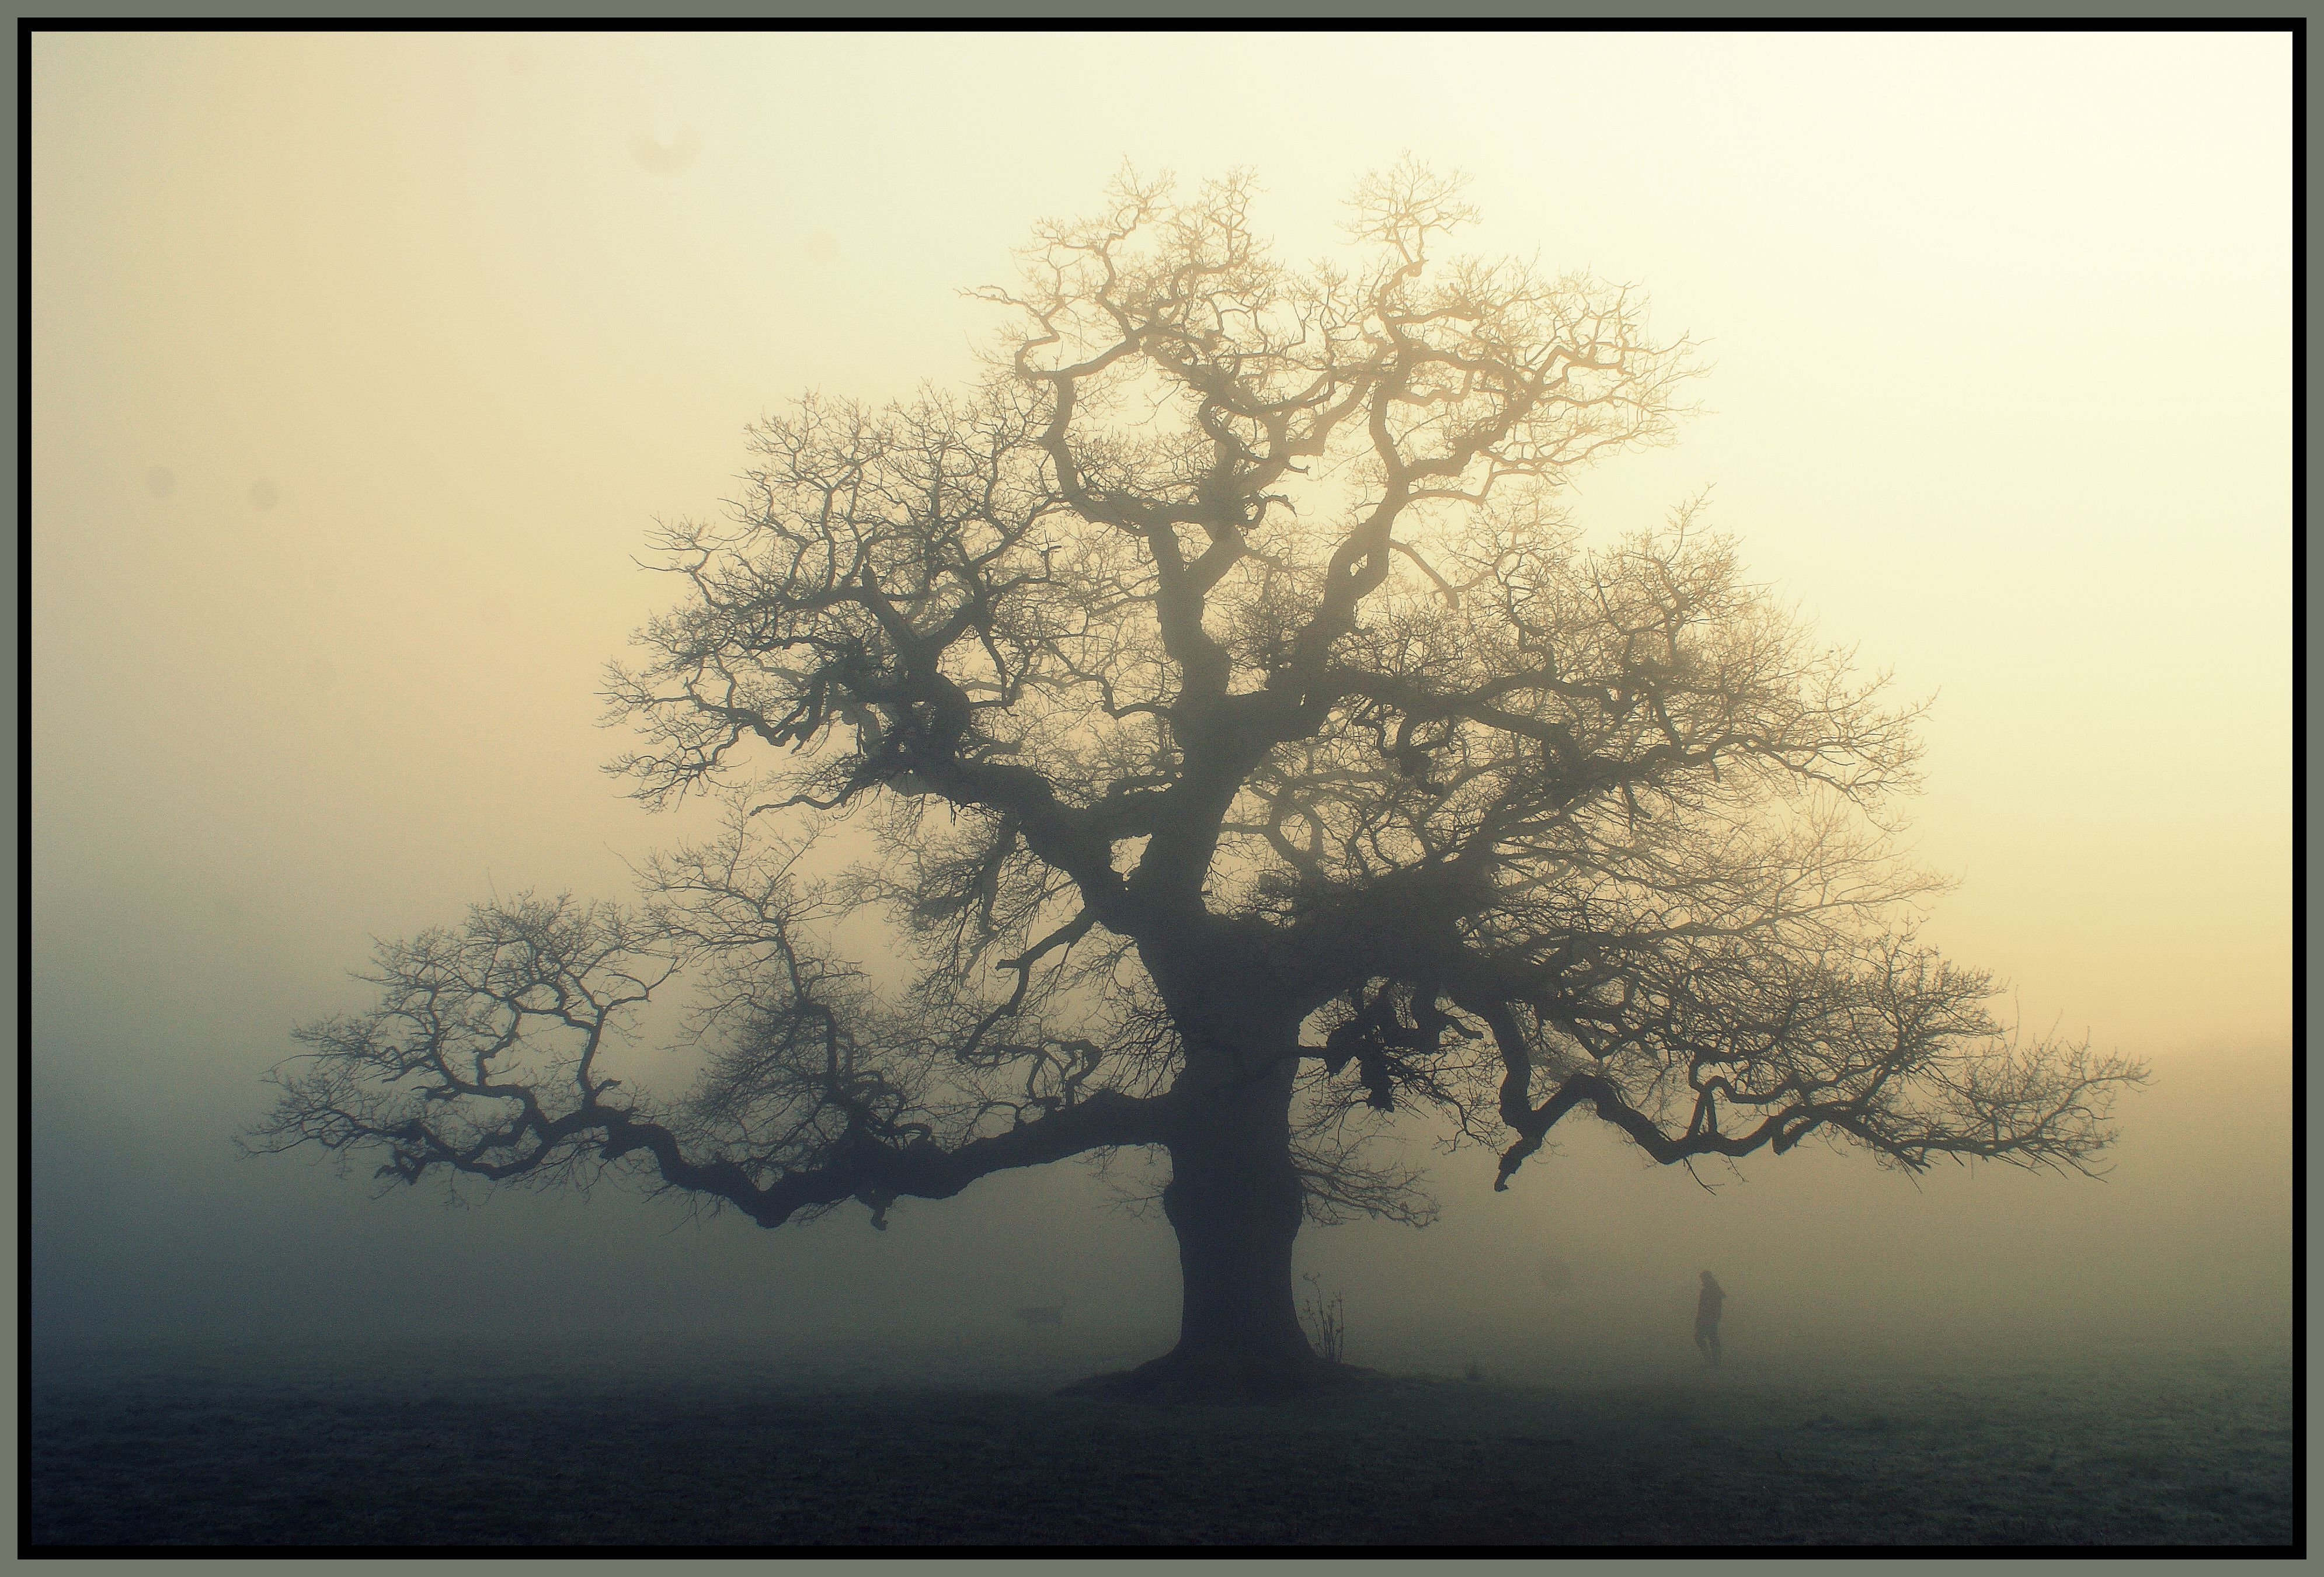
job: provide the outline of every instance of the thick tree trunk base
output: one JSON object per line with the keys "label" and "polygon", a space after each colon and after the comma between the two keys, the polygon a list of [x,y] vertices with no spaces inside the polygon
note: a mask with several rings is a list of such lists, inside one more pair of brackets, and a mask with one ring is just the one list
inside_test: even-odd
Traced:
{"label": "thick tree trunk base", "polygon": [[1064,1388],[1058,1394],[1154,1401],[1279,1400],[1384,1379],[1374,1370],[1308,1354],[1287,1361],[1278,1355],[1240,1355],[1213,1351],[1190,1354],[1177,1350],[1131,1370],[1090,1377]]}

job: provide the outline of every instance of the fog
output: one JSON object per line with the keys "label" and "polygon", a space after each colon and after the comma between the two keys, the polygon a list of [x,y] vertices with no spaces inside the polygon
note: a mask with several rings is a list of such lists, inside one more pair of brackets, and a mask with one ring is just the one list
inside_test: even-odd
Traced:
{"label": "fog", "polygon": [[[1659,1169],[1581,1113],[1499,1194],[1489,1151],[1431,1154],[1440,1136],[1414,1120],[1442,1219],[1307,1230],[1299,1268],[1346,1303],[1351,1360],[1415,1369],[1568,1372],[1684,1356],[1697,1270],[1718,1273],[1738,1359],[2089,1341],[2289,1343],[2292,1287],[2291,46],[2283,35],[458,35],[41,34],[32,55],[32,1312],[37,1342],[551,1338],[831,1341],[1025,1351],[1043,1339],[1010,1311],[1066,1299],[1069,1327],[1158,1352],[1176,1324],[1176,1253],[1141,1162],[1003,1175],[871,1231],[860,1206],[775,1233],[621,1189],[448,1200],[440,1184],[384,1194],[312,1157],[237,1158],[293,1023],[365,1005],[347,974],[372,947],[521,890],[628,899],[631,864],[700,825],[641,810],[600,770],[629,740],[598,725],[600,669],[673,592],[636,563],[654,518],[715,514],[743,460],[742,426],[808,389],[878,401],[967,379],[994,320],[962,290],[1008,278],[1036,220],[1089,212],[1119,167],[1259,174],[1259,226],[1293,259],[1332,250],[1340,195],[1403,152],[1469,173],[1483,219],[1464,244],[1634,282],[1717,364],[1675,445],[1590,468],[1573,503],[1593,534],[1645,525],[1704,487],[1754,576],[1933,710],[1912,849],[1961,883],[1933,911],[1930,939],[2014,982],[2015,1015],[2150,1063],[2106,1181],[1945,1166],[1917,1180],[1814,1146],[1730,1167]],[[648,1042],[624,1054],[632,1077],[682,1083],[683,1063]]]}

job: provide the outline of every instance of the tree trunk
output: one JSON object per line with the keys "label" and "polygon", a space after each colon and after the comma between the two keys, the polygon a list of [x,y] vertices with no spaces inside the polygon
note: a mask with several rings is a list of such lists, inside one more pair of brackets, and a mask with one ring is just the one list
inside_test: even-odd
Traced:
{"label": "tree trunk", "polygon": [[1308,1342],[1295,1305],[1292,1271],[1293,1247],[1303,1220],[1302,1185],[1291,1160],[1288,1114],[1295,1064],[1283,1060],[1266,1073],[1189,1068],[1203,1084],[1180,1136],[1169,1144],[1173,1175],[1162,1195],[1165,1212],[1177,1235],[1184,1283],[1179,1343],[1168,1354],[1130,1372],[1082,1381],[1073,1390],[1149,1395],[1282,1395],[1334,1382],[1356,1371],[1318,1357]]}

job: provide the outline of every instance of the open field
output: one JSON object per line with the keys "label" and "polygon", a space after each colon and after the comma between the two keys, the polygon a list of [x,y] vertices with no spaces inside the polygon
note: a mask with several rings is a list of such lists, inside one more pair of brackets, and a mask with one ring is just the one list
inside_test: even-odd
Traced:
{"label": "open field", "polygon": [[1055,1383],[1129,1359],[1120,1342],[1079,1333],[896,1360],[872,1349],[733,1352],[647,1344],[556,1349],[379,1348],[356,1355],[212,1349],[51,1355],[35,1363],[28,1536],[33,1545],[1453,1544],[1458,1545],[2287,1545],[2293,1535],[2292,1388],[2286,1354],[2116,1346],[2070,1355],[1895,1366],[1836,1360],[1812,1374],[1737,1363],[1715,1374],[1648,1364],[1577,1381],[1409,1375],[1285,1406],[1157,1406],[1054,1397]]}

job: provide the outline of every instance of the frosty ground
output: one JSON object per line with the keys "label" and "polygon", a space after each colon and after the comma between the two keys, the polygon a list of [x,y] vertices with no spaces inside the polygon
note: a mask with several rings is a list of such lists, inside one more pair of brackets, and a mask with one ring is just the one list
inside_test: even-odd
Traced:
{"label": "frosty ground", "polygon": [[2290,1355],[2269,1350],[2062,1344],[1978,1353],[1823,1354],[1779,1367],[1741,1356],[1708,1373],[1686,1351],[1593,1367],[1477,1362],[1410,1343],[1376,1384],[1285,1406],[1155,1406],[1054,1396],[1056,1384],[1141,1355],[1122,1333],[1069,1330],[905,1354],[874,1342],[475,1342],[297,1350],[222,1346],[48,1351],[34,1362],[28,1536],[33,1545],[768,1545],[981,1544],[1467,1545],[2288,1545],[2293,1534]]}

